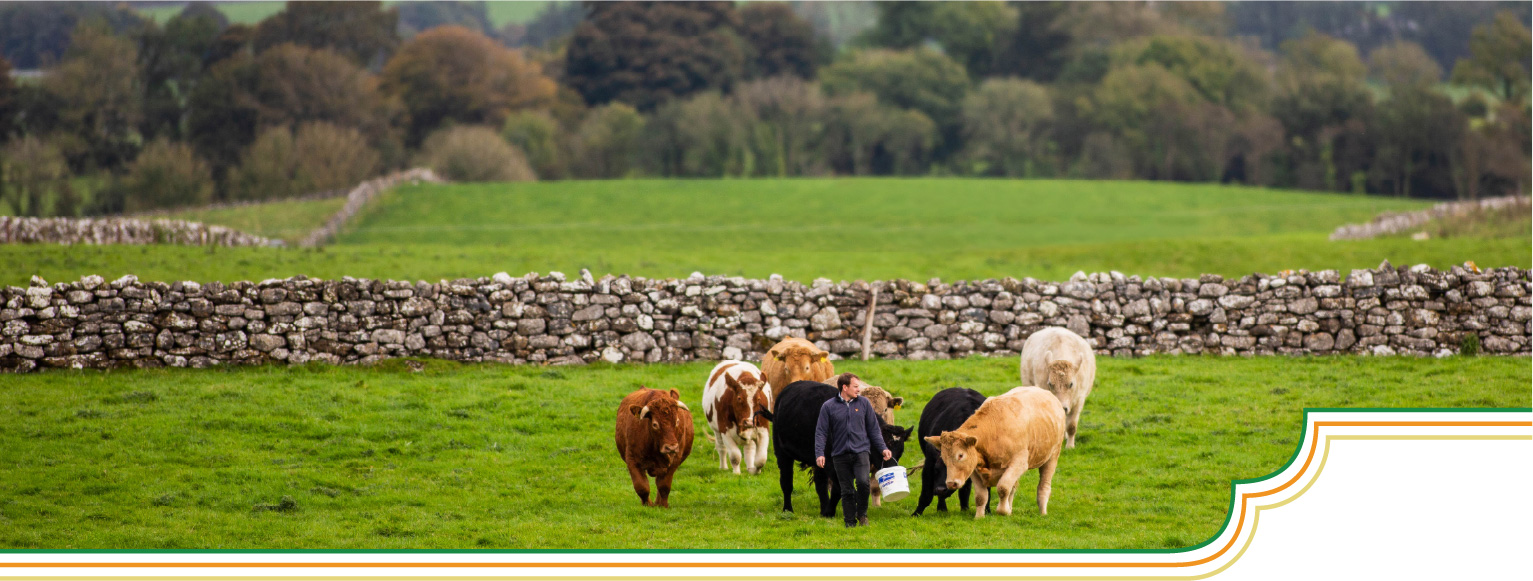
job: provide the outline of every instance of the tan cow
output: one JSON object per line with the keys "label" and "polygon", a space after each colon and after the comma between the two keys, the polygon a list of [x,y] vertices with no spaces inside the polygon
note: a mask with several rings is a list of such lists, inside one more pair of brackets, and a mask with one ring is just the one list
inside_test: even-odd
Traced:
{"label": "tan cow", "polygon": [[680,400],[678,390],[663,391],[642,387],[622,399],[617,413],[615,435],[616,446],[630,473],[634,489],[644,505],[651,506],[648,477],[654,477],[658,495],[653,505],[668,508],[668,499],[674,474],[690,453],[693,445],[693,419],[687,407]]}
{"label": "tan cow", "polygon": [[767,383],[781,390],[793,382],[804,380],[823,382],[827,382],[835,375],[834,366],[828,360],[829,353],[816,347],[807,340],[789,337],[774,346],[763,356],[761,368]]}
{"label": "tan cow", "polygon": [[753,364],[741,361],[727,360],[717,364],[710,374],[703,391],[703,410],[714,441],[721,471],[731,469],[739,475],[742,462],[750,474],[757,474],[765,464],[770,440],[767,417],[755,413],[759,409],[774,411],[772,388],[763,378],[760,370]]}
{"label": "tan cow", "polygon": [[940,450],[942,460],[947,465],[946,486],[947,490],[958,490],[967,481],[973,480],[977,519],[985,515],[989,495],[988,486],[996,486],[1000,501],[995,513],[1010,515],[1016,488],[1022,473],[1034,468],[1039,470],[1037,501],[1040,513],[1046,515],[1051,486],[1065,434],[1065,414],[1054,395],[1039,387],[1017,387],[1002,395],[989,398],[957,429],[924,439]]}
{"label": "tan cow", "polygon": [[1093,349],[1085,339],[1065,328],[1051,327],[1034,332],[1025,342],[1020,357],[1020,378],[1022,384],[1041,387],[1054,394],[1067,415],[1066,448],[1074,448],[1078,423],[1088,396],[1092,392],[1096,371]]}

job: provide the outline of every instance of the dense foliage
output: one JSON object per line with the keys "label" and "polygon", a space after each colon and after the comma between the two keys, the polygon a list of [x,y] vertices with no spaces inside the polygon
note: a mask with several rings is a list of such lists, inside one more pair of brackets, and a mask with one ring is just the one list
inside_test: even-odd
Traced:
{"label": "dense foliage", "polygon": [[[5,212],[33,213],[149,207],[179,199],[121,200],[136,159],[156,140],[186,144],[209,175],[213,200],[285,197],[350,178],[361,168],[394,169],[420,157],[426,137],[457,124],[494,128],[530,167],[541,179],[870,175],[950,175],[1203,181],[1430,198],[1470,198],[1526,191],[1530,170],[1528,6],[1496,3],[1117,3],[991,2],[838,4],[695,2],[555,3],[526,23],[494,31],[480,3],[295,2],[253,26],[231,24],[216,8],[197,3],[159,24],[105,4],[6,4],[0,7],[0,50],[26,74],[0,81],[0,141],[34,140],[15,151],[56,152],[68,166],[61,178],[34,179],[37,204],[7,194]],[[338,158],[310,165],[341,168],[332,176],[301,178],[280,144],[317,123],[348,135]],[[85,195],[94,203],[51,203],[69,176],[86,176],[108,196]]]}

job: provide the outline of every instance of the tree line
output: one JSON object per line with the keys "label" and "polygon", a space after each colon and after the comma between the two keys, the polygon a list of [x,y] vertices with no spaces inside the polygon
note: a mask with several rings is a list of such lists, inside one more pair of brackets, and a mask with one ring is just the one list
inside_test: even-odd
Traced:
{"label": "tree line", "polygon": [[[825,27],[826,7],[768,2],[605,2],[554,4],[527,26],[491,31],[471,3],[388,7],[379,2],[290,2],[282,11],[255,25],[230,24],[215,8],[196,2],[163,24],[102,14],[77,14],[66,48],[39,76],[14,78],[0,57],[0,200],[12,213],[34,215],[102,214],[234,200],[275,199],[344,187],[387,169],[422,163],[459,180],[916,175],[1212,181],[1315,190],[1439,198],[1467,198],[1526,191],[1529,174],[1529,28],[1514,10],[1487,11],[1454,53],[1452,41],[1431,37],[1432,53],[1403,33],[1369,40],[1369,50],[1312,26],[1275,40],[1232,34],[1262,3],[1236,11],[1221,3],[877,2],[871,24],[840,42]],[[401,10],[416,24],[401,26]]]}

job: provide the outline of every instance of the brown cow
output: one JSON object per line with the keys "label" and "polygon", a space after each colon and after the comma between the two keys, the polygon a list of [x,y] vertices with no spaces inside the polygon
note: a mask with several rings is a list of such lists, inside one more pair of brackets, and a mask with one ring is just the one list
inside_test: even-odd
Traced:
{"label": "brown cow", "polygon": [[828,360],[829,353],[816,347],[807,340],[789,337],[774,346],[763,356],[761,370],[768,384],[781,388],[797,381],[808,381],[827,382],[835,375],[834,366]]}
{"label": "brown cow", "polygon": [[988,502],[988,486],[997,486],[1000,502],[995,512],[1010,515],[1017,482],[1023,473],[1036,467],[1039,471],[1037,501],[1040,513],[1046,515],[1052,480],[1065,436],[1066,417],[1058,399],[1046,390],[1031,386],[1015,388],[1002,395],[989,398],[958,429],[924,438],[940,450],[942,461],[947,464],[946,486],[947,490],[958,490],[967,480],[972,480],[977,508],[975,518],[983,518]]}
{"label": "brown cow", "polygon": [[766,416],[758,415],[757,410],[774,411],[772,387],[761,379],[761,374],[755,365],[744,361],[724,360],[713,369],[703,390],[703,409],[708,425],[713,434],[720,470],[733,469],[733,474],[739,474],[742,462],[750,474],[757,474],[765,464],[770,440]]}
{"label": "brown cow", "polygon": [[626,464],[636,492],[645,506],[652,506],[649,499],[650,489],[647,475],[655,478],[658,493],[656,505],[667,508],[673,475],[691,452],[693,441],[693,421],[689,410],[680,400],[678,390],[661,391],[642,387],[622,399],[617,415],[615,440],[620,455]]}

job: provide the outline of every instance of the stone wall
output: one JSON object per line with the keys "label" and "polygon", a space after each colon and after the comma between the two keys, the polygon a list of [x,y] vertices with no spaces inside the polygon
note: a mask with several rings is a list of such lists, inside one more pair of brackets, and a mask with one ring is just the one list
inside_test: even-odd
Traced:
{"label": "stone wall", "polygon": [[348,222],[352,219],[368,204],[379,195],[404,182],[424,182],[445,183],[445,181],[434,174],[432,170],[425,168],[416,168],[397,172],[363,182],[352,188],[346,194],[347,200],[343,207],[328,219],[323,225],[311,232],[298,242],[300,246],[311,247],[326,243],[333,239]]}
{"label": "stone wall", "polygon": [[1369,222],[1362,224],[1349,224],[1338,227],[1330,236],[1330,240],[1366,239],[1410,231],[1433,220],[1455,216],[1460,216],[1476,212],[1502,212],[1527,214],[1530,210],[1530,198],[1525,196],[1509,196],[1488,199],[1438,203],[1430,208],[1418,211],[1398,213],[1390,212],[1382,213]]}
{"label": "stone wall", "polygon": [[[30,288],[6,287],[0,312],[0,367],[21,372],[44,367],[207,366],[222,363],[369,363],[388,357],[419,356],[453,360],[554,363],[758,359],[765,347],[786,336],[807,337],[842,358],[859,355],[872,287],[866,283],[799,282],[701,276],[664,280],[606,276],[598,280],[584,272],[570,280],[561,274],[489,277],[436,283],[356,279],[318,280],[301,277],[252,283],[141,282],[130,276],[109,283],[96,276],[50,285],[36,278]],[[1530,271],[1511,267],[1480,272],[1458,266],[1445,273],[1425,267],[1395,268],[1385,264],[1374,270],[1304,272],[1226,279],[1213,274],[1191,279],[1125,277],[1117,273],[1078,274],[1066,283],[1009,279],[951,283],[881,282],[870,342],[873,355],[884,358],[943,359],[972,355],[1015,356],[1028,335],[1045,326],[1065,326],[1091,339],[1103,355],[1132,356],[1156,353],[1445,355],[1456,351],[1466,333],[1475,333],[1487,353],[1528,355],[1530,328]]]}
{"label": "stone wall", "polygon": [[0,243],[42,243],[65,244],[131,244],[135,245],[162,244],[235,246],[280,246],[283,242],[249,234],[221,226],[178,220],[161,219],[149,220],[129,218],[39,218],[0,216]]}

